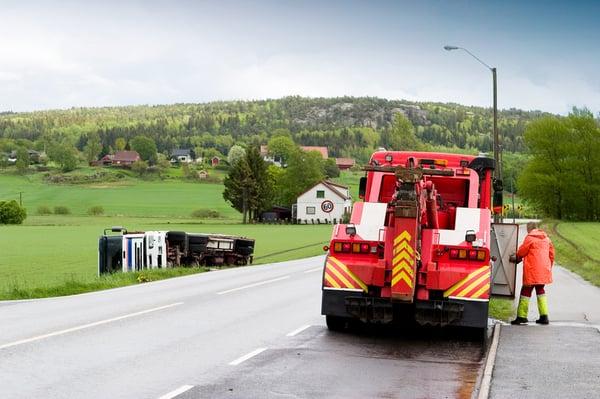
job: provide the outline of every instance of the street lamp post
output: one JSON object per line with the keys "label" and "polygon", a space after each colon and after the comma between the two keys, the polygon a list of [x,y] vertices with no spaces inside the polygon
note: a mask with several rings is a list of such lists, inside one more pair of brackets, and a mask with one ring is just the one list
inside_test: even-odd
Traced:
{"label": "street lamp post", "polygon": [[[447,45],[443,48],[448,51],[458,50],[462,50],[466,52],[492,72],[493,86],[493,146],[494,158],[496,166],[494,172],[494,177],[496,181],[501,182],[502,180],[502,165],[501,148],[497,124],[497,71],[495,67],[491,67],[465,48]],[[497,223],[499,218],[496,215],[494,218]]]}

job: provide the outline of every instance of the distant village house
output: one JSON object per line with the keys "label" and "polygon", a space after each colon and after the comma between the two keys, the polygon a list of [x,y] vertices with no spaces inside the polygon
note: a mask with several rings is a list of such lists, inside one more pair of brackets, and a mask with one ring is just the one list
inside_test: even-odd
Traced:
{"label": "distant village house", "polygon": [[195,155],[193,150],[189,149],[176,149],[171,152],[170,161],[170,162],[174,164],[179,163],[190,163],[194,162],[195,158]]}

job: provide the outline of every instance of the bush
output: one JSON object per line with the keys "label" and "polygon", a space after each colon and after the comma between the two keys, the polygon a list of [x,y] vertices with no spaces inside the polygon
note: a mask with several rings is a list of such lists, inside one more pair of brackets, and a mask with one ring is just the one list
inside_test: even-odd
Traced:
{"label": "bush", "polygon": [[220,213],[218,211],[207,209],[199,209],[192,212],[191,216],[195,218],[218,218],[220,217]]}
{"label": "bush", "polygon": [[18,204],[15,200],[10,201],[0,201],[0,224],[22,224],[26,217],[26,209]]}
{"label": "bush", "polygon": [[91,215],[97,216],[99,215],[103,215],[104,213],[104,208],[101,206],[92,206],[92,207],[88,209],[88,214]]}
{"label": "bush", "polygon": [[67,215],[71,213],[69,208],[65,206],[55,206],[54,209],[54,213],[58,215]]}
{"label": "bush", "polygon": [[42,205],[37,208],[37,214],[40,215],[48,215],[52,214],[52,211],[50,207],[45,205]]}

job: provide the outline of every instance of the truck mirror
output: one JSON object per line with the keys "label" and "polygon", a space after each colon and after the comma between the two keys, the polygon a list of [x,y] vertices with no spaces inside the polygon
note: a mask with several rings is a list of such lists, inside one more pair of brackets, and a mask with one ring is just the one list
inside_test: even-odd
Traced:
{"label": "truck mirror", "polygon": [[360,178],[359,187],[359,197],[360,199],[364,199],[365,197],[366,190],[367,178],[366,177],[362,177]]}

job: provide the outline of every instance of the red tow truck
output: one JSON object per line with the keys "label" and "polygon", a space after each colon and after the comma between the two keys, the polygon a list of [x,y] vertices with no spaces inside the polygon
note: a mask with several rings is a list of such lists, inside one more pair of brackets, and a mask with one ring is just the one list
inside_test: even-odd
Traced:
{"label": "red tow truck", "polygon": [[[400,151],[378,151],[372,155],[360,183],[359,196],[364,201],[355,203],[349,223],[334,226],[324,266],[322,285],[322,311],[330,330],[340,330],[350,321],[358,319],[364,322],[394,323],[418,323],[422,325],[444,326],[449,325],[486,329],[488,320],[488,307],[495,256],[491,256],[490,251],[496,244],[491,218],[493,209],[501,209],[501,185],[495,185],[493,180],[494,162],[492,158],[453,154]],[[514,276],[502,276],[505,283],[509,285]],[[516,248],[516,236],[512,233],[511,240]]]}

